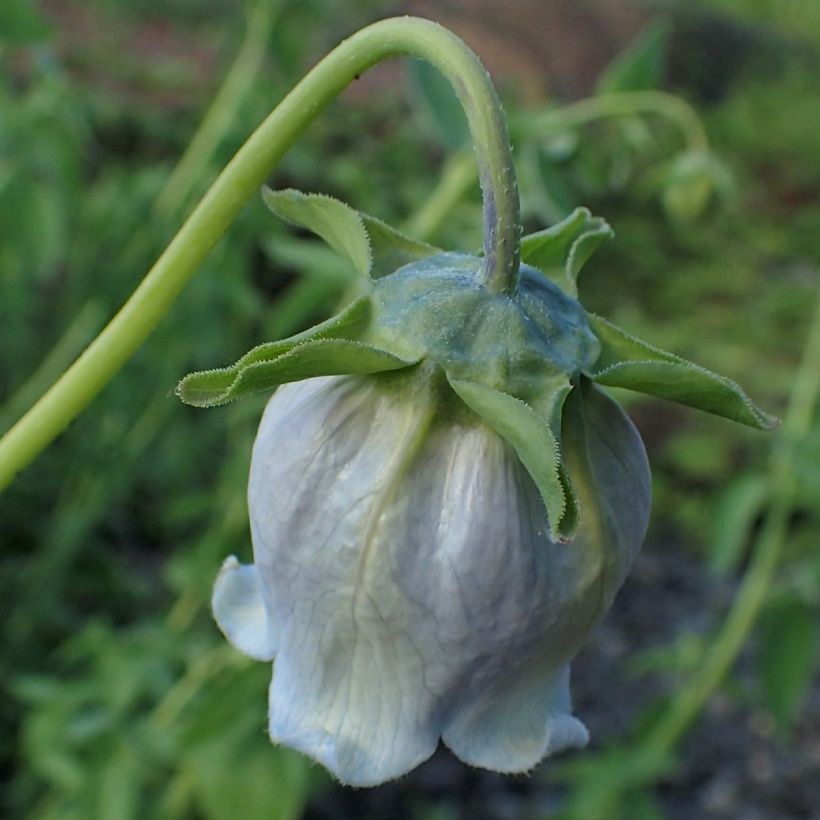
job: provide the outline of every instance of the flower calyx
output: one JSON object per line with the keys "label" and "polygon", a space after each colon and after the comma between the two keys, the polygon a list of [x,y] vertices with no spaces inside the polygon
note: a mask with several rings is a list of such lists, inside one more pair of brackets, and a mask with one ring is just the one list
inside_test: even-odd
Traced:
{"label": "flower calyx", "polygon": [[585,262],[612,231],[605,221],[580,208],[555,226],[523,238],[517,287],[513,293],[493,293],[481,283],[480,256],[448,252],[409,237],[331,197],[288,190],[264,190],[263,200],[278,217],[315,233],[354,265],[364,282],[363,294],[332,318],[290,338],[261,345],[248,352],[231,367],[189,374],[178,385],[177,394],[184,402],[201,407],[215,406],[290,382],[318,376],[377,373],[412,367],[426,360],[440,368],[455,395],[512,446],[537,485],[545,505],[553,540],[572,539],[578,522],[577,502],[560,451],[562,410],[570,390],[587,380],[666,398],[758,428],[771,428],[777,421],[757,408],[736,383],[633,337],[601,317],[588,314],[577,299],[576,279]]}

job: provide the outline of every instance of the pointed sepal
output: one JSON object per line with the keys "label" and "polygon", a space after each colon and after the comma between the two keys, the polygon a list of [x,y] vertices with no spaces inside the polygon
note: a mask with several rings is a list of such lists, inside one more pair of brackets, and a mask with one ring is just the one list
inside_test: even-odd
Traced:
{"label": "pointed sepal", "polygon": [[587,208],[577,208],[573,213],[556,225],[523,238],[521,244],[521,257],[523,262],[539,270],[571,297],[577,297],[577,277],[583,266],[602,241],[613,236],[613,230],[601,217],[593,217]]}
{"label": "pointed sepal", "polygon": [[390,274],[410,263],[419,261],[441,253],[441,249],[407,236],[378,219],[365,214],[359,213],[368,235],[370,242],[372,261],[370,276],[374,280]]}
{"label": "pointed sepal", "polygon": [[264,187],[262,194],[264,202],[274,214],[293,225],[310,230],[340,254],[348,258],[360,275],[378,279],[391,273],[407,264],[441,253],[440,249],[426,243],[410,238],[378,219],[358,212],[339,200],[320,194],[308,194],[292,189],[275,191]]}
{"label": "pointed sepal", "polygon": [[449,384],[466,405],[512,446],[538,488],[546,508],[551,538],[556,541],[567,541],[571,539],[578,519],[574,496],[569,489],[569,481],[561,468],[559,446],[547,420],[525,402],[505,392],[471,381],[449,378]]}
{"label": "pointed sepal", "polygon": [[324,375],[373,373],[401,368],[415,363],[366,342],[372,314],[370,299],[363,295],[338,315],[312,328],[283,340],[259,345],[240,358],[233,366],[189,374],[180,381],[175,392],[182,401],[193,406],[206,407],[220,405],[252,393],[273,388],[286,382]]}
{"label": "pointed sepal", "polygon": [[293,189],[275,191],[266,187],[262,192],[263,201],[272,212],[285,221],[313,232],[338,252],[349,259],[360,274],[367,277],[372,265],[372,258],[368,236],[363,223],[357,212],[344,203],[329,196],[317,194],[306,194]]}
{"label": "pointed sepal", "polygon": [[598,384],[628,389],[667,399],[739,422],[758,429],[770,429],[778,425],[778,420],[756,407],[738,384],[676,355],[659,349],[628,334],[603,318],[589,314],[590,325],[601,343],[601,352],[595,366],[586,374]]}
{"label": "pointed sepal", "polygon": [[284,354],[265,360],[257,361],[245,366],[239,366],[191,374],[181,382],[177,392],[182,400],[194,406],[207,407],[221,405],[250,394],[275,388],[285,383],[321,376],[356,374],[370,374],[405,368],[415,363],[400,358],[388,352],[360,342],[343,339],[320,339],[302,343]]}

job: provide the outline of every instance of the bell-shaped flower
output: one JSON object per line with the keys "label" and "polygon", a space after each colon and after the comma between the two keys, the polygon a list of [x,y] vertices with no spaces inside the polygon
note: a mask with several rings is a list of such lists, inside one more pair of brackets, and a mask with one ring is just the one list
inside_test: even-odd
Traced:
{"label": "bell-shaped flower", "polygon": [[649,511],[649,474],[640,438],[621,410],[592,386],[583,404],[587,433],[573,429],[567,455],[578,462],[572,477],[577,491],[591,498],[581,527],[571,544],[552,541],[540,493],[512,447],[460,402],[422,368],[385,376],[317,378],[280,388],[269,402],[254,447],[248,496],[256,564],[246,567],[229,558],[218,579],[212,604],[219,625],[236,647],[254,657],[276,660],[270,696],[270,738],[304,751],[351,785],[372,785],[405,773],[433,754],[440,738],[465,762],[505,773],[528,770],[548,753],[586,743],[587,731],[570,713],[568,662],[612,599],[642,541]]}
{"label": "bell-shaped flower", "polygon": [[430,756],[441,740],[466,763],[504,772],[528,771],[547,754],[586,743],[587,731],[570,710],[569,662],[611,603],[642,542],[649,514],[650,479],[642,442],[624,412],[594,382],[652,393],[760,427],[772,424],[734,383],[640,341],[585,311],[576,299],[575,277],[586,258],[610,230],[582,208],[555,227],[522,240],[522,268],[515,293],[492,293],[477,280],[480,259],[419,244],[335,201],[289,191],[265,194],[270,208],[291,221],[314,230],[360,267],[366,292],[337,317],[298,336],[255,348],[232,367],[188,376],[180,383],[179,396],[197,406],[220,404],[249,392],[279,387],[268,403],[254,447],[248,493],[255,564],[227,560],[214,586],[213,611],[221,629],[238,649],[259,660],[275,660],[268,707],[270,736],[317,759],[345,783],[369,786],[400,776]]}

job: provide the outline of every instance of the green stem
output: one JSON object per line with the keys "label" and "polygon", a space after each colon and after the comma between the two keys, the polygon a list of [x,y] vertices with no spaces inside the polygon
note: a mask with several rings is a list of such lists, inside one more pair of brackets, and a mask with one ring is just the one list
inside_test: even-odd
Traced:
{"label": "green stem", "polygon": [[786,541],[797,488],[794,462],[798,448],[809,432],[820,397],[820,300],[793,387],[785,419],[772,456],[769,485],[771,496],[767,511],[742,583],[722,628],[693,676],[674,696],[666,710],[652,726],[641,742],[628,753],[625,759],[624,775],[632,768],[637,776],[614,778],[608,782],[609,788],[595,794],[594,809],[587,807],[576,814],[584,820],[608,820],[617,816],[620,798],[630,787],[647,784],[654,776],[646,768],[646,762],[668,760],[677,743],[700,713],[707,701],[722,683],[746,642],[769,592],[783,547]]}
{"label": "green stem", "polygon": [[180,714],[194,699],[207,682],[229,665],[237,662],[236,653],[229,647],[219,647],[198,658],[192,664],[184,674],[165,695],[150,714],[149,719],[154,728],[161,730],[167,730]]}
{"label": "green stem", "polygon": [[173,215],[185,201],[219,145],[252,87],[264,57],[268,40],[279,4],[270,0],[256,0],[249,9],[244,39],[236,57],[194,136],[160,192],[154,205],[157,212],[166,216]]}
{"label": "green stem", "polygon": [[684,688],[677,693],[667,712],[653,727],[645,741],[646,750],[660,754],[670,751],[698,714],[711,694],[722,682],[746,641],[756,618],[766,598],[786,537],[797,488],[794,464],[797,449],[810,430],[820,391],[820,301],[818,304],[813,325],[791,393],[789,405],[781,432],[773,454],[770,475],[770,503],[743,582],[721,631],[712,645],[702,665]]}
{"label": "green stem", "polygon": [[406,221],[402,228],[408,235],[424,240],[430,239],[452,211],[476,179],[477,170],[474,158],[469,150],[463,149],[451,155],[442,169],[439,182],[433,192],[425,201],[421,208]]}
{"label": "green stem", "polygon": [[[569,128],[581,126],[599,119],[640,114],[653,114],[667,118],[679,127],[689,151],[708,151],[708,138],[695,110],[679,97],[662,91],[640,91],[636,92],[615,92],[590,98],[539,114],[525,114],[513,122],[513,131],[523,139],[542,140]],[[459,151],[448,159],[441,173],[440,182],[420,210],[407,221],[403,228],[406,233],[428,241],[474,183],[477,171],[473,157],[468,151]]]}
{"label": "green stem", "polygon": [[695,151],[704,151],[708,149],[708,137],[696,112],[681,98],[663,91],[636,91],[632,92],[617,92],[595,96],[533,116],[522,118],[515,123],[516,131],[528,137],[542,137],[547,133],[555,133],[600,119],[626,116],[639,113],[660,115],[676,123],[681,130],[689,149]]}
{"label": "green stem", "polygon": [[[185,201],[223,138],[258,74],[274,19],[275,3],[258,0],[249,9],[245,38],[225,80],[183,155],[174,168],[152,206],[157,215],[166,218],[175,215]],[[0,409],[0,431],[4,430],[40,396],[66,369],[93,337],[102,309],[92,300],[84,306],[38,368]],[[123,253],[127,256],[138,251],[144,243],[145,233],[135,232]],[[0,194],[3,187],[3,169],[0,165]]]}
{"label": "green stem", "polygon": [[322,60],[285,98],[238,151],[121,310],[67,372],[0,441],[0,490],[7,485],[18,471],[27,465],[78,415],[149,335],[191,276],[245,204],[309,124],[353,79],[388,56],[408,55],[427,60],[449,79],[465,110],[473,136],[484,197],[485,231],[484,283],[493,291],[509,291],[515,288],[520,256],[520,235],[518,193],[508,136],[499,101],[487,74],[472,51],[452,33],[430,21],[407,17],[384,20],[357,32]]}

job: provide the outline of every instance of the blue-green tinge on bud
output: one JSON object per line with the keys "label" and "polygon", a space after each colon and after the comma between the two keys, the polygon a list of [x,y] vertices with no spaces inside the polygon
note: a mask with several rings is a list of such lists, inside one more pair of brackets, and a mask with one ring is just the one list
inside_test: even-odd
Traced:
{"label": "blue-green tinge on bud", "polygon": [[316,233],[352,261],[362,278],[362,295],[335,317],[292,338],[258,346],[231,367],[188,375],[178,387],[182,400],[205,407],[278,386],[265,411],[253,451],[249,503],[255,563],[244,566],[229,558],[215,582],[213,613],[227,638],[250,657],[276,661],[270,692],[270,736],[319,760],[346,784],[375,785],[412,769],[432,754],[441,739],[464,762],[503,772],[527,771],[549,753],[586,743],[588,733],[570,711],[569,664],[590,630],[608,609],[643,540],[649,515],[650,479],[643,445],[630,420],[597,384],[639,390],[765,429],[775,423],[735,383],[636,339],[603,319],[587,313],[577,299],[576,278],[586,259],[612,230],[582,208],[557,225],[524,239],[515,292],[487,287],[480,257],[444,251],[413,240],[333,199],[287,191],[264,194],[273,212]]}

